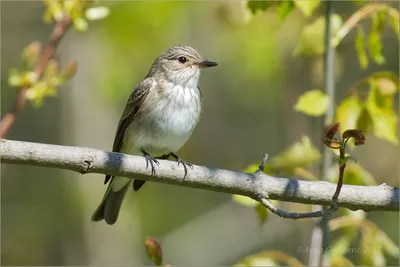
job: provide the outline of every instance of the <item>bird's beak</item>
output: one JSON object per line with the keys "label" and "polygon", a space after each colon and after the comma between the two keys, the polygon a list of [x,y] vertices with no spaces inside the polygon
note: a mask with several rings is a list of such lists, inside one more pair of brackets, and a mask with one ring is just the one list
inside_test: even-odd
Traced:
{"label": "bird's beak", "polygon": [[196,64],[197,65],[201,68],[204,68],[216,66],[219,65],[215,62],[209,61],[207,60],[205,60]]}

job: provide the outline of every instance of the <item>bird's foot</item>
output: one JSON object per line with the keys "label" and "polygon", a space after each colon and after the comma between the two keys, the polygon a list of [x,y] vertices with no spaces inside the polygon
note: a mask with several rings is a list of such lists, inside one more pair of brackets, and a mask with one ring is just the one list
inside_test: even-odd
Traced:
{"label": "bird's foot", "polygon": [[187,167],[191,167],[189,168],[194,169],[194,167],[191,163],[187,162],[186,162],[173,153],[170,154],[176,159],[176,160],[178,164],[178,167],[181,163],[183,165],[185,174],[184,175],[184,179],[186,178],[188,171],[187,172]]}
{"label": "bird's foot", "polygon": [[152,175],[155,175],[156,173],[154,165],[155,162],[158,166],[159,164],[158,160],[157,160],[154,158],[150,156],[150,154],[143,150],[142,151],[142,152],[146,160],[146,168],[147,170],[150,164],[151,168],[151,171]]}

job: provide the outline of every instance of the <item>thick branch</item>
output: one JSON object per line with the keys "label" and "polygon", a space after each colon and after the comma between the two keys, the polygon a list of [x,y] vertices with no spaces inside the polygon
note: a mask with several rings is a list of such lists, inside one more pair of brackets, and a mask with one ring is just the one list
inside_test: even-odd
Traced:
{"label": "thick branch", "polygon": [[[43,52],[38,60],[35,65],[33,72],[37,75],[38,79],[42,74],[45,68],[49,62],[52,58],[57,48],[60,41],[65,34],[70,25],[70,19],[66,14],[62,19],[56,23],[45,48]],[[30,87],[24,87],[26,88],[21,88],[18,94],[14,105],[12,109],[4,115],[0,123],[0,137],[4,137],[15,121],[17,113],[24,107],[26,100],[26,92]]]}
{"label": "thick branch", "polygon": [[[76,171],[82,173],[98,173],[122,176],[157,182],[227,193],[244,195],[259,200],[266,196],[271,199],[310,204],[330,205],[332,197],[335,191],[336,184],[325,182],[314,182],[274,177],[258,172],[252,174],[234,171],[198,166],[194,166],[194,170],[189,170],[187,177],[183,180],[184,169],[175,162],[171,161],[160,160],[160,165],[156,168],[157,174],[153,177],[150,170],[146,170],[144,157],[102,151],[88,148],[64,146],[16,141],[0,139],[1,163],[9,163],[58,168]],[[383,185],[377,186],[363,186],[343,185],[339,198],[337,202],[339,206],[355,210],[360,209],[367,211],[377,210],[386,211],[399,211],[399,188]]]}

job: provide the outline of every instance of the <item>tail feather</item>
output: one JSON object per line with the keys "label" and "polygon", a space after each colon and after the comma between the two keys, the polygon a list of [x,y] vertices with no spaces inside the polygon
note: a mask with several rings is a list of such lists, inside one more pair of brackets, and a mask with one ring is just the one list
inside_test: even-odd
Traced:
{"label": "tail feather", "polygon": [[91,220],[96,222],[104,219],[108,225],[113,225],[117,221],[122,202],[127,191],[129,187],[130,181],[129,181],[121,188],[117,191],[113,191],[112,187],[113,181],[116,177],[113,177],[102,200],[100,204],[92,216]]}

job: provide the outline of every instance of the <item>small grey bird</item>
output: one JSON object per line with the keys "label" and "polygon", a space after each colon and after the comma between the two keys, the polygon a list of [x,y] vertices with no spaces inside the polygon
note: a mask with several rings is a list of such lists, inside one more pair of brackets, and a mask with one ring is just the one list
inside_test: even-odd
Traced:
{"label": "small grey bird", "polygon": [[[129,154],[142,154],[146,159],[146,169],[150,164],[152,173],[155,174],[154,163],[158,164],[157,159],[166,159],[170,156],[174,157],[178,163],[183,165],[186,177],[187,167],[194,168],[191,164],[184,161],[175,154],[188,140],[200,118],[202,102],[202,95],[198,85],[201,68],[216,66],[217,63],[205,60],[196,50],[191,47],[182,45],[176,45],[169,48],[156,59],[152,65],[149,72],[143,81],[137,85],[130,96],[118,125],[113,146],[113,151]],[[122,202],[130,183],[133,179],[121,177],[112,177],[106,174],[105,184],[111,179],[102,201],[92,216],[92,221],[100,221],[104,219],[108,225],[114,224],[117,220]],[[135,179],[133,183],[134,192],[138,190],[144,185],[145,181]]]}

